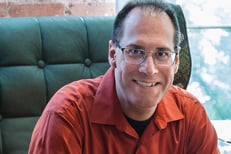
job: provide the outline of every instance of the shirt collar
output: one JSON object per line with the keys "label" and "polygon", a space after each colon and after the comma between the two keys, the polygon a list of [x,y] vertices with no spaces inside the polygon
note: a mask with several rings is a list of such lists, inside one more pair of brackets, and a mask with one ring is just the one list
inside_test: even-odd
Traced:
{"label": "shirt collar", "polygon": [[114,74],[114,68],[111,67],[105,74],[97,90],[92,108],[93,109],[90,114],[91,114],[90,117],[92,121],[92,122],[110,125],[115,125],[118,118],[119,119],[125,119],[121,109],[119,103],[116,93],[115,89]]}
{"label": "shirt collar", "polygon": [[156,110],[154,118],[154,122],[159,129],[163,129],[167,127],[167,123],[174,121],[180,120],[184,118],[184,116],[182,112],[180,110],[177,104],[178,104],[180,100],[181,102],[180,98],[177,98],[177,94],[176,94],[179,89],[178,87],[172,86],[171,87],[168,92],[158,105]]}

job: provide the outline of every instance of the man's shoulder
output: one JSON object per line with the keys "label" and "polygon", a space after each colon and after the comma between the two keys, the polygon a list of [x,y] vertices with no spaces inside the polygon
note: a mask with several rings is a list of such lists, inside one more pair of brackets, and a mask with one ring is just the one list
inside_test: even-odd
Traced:
{"label": "man's shoulder", "polygon": [[191,93],[185,89],[182,88],[174,85],[172,85],[169,91],[170,94],[177,96],[181,98],[186,98],[198,101],[198,98],[197,98]]}
{"label": "man's shoulder", "polygon": [[60,89],[59,91],[63,91],[78,93],[83,93],[83,94],[87,92],[94,91],[97,89],[103,78],[103,76],[100,76],[95,78],[89,79],[82,79],[74,81],[65,85],[61,88]]}
{"label": "man's shoulder", "polygon": [[99,77],[92,79],[83,79],[76,81],[74,81],[65,85],[61,88],[53,95],[48,104],[48,106],[49,110],[60,111],[65,111],[67,107],[68,108],[70,109],[71,108],[75,109],[79,107],[82,108],[84,105],[85,107],[83,108],[89,108],[91,105],[94,99],[94,97],[99,86],[103,77],[104,76],[99,76]]}
{"label": "man's shoulder", "polygon": [[193,94],[188,91],[177,86],[172,86],[169,91],[167,95],[169,95],[166,97],[168,97],[172,100],[174,100],[175,104],[182,110],[189,110],[200,109],[204,110],[203,107],[203,106],[199,99],[193,95]]}
{"label": "man's shoulder", "polygon": [[178,108],[185,116],[188,115],[192,116],[198,113],[205,112],[205,109],[203,105],[197,97],[196,97],[192,94],[186,90],[176,86],[172,86],[169,91],[169,94],[168,94],[171,99],[175,101],[174,102]]}

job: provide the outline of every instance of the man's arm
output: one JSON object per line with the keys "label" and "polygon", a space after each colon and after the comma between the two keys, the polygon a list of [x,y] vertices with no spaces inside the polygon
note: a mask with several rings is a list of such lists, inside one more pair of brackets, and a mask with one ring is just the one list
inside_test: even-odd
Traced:
{"label": "man's arm", "polygon": [[219,154],[218,144],[218,140],[217,135],[215,129],[212,124],[208,117],[204,108],[200,103],[196,103],[194,106],[192,115],[192,119],[190,123],[189,130],[188,139],[186,144],[188,145],[189,149],[188,148],[188,153],[195,154]]}
{"label": "man's arm", "polygon": [[76,126],[73,125],[72,122],[62,116],[54,112],[47,112],[43,114],[39,120],[36,125],[32,136],[30,145],[29,150],[29,154],[65,154],[78,154],[82,153],[82,148],[81,150],[82,145],[81,138],[81,131],[76,130]]}

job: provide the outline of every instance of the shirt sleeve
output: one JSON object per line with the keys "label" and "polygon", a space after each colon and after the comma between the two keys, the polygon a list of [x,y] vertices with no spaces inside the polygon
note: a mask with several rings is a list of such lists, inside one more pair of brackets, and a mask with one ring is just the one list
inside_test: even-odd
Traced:
{"label": "shirt sleeve", "polygon": [[51,98],[40,117],[35,126],[32,135],[29,147],[29,154],[78,154],[85,153],[83,148],[86,143],[86,132],[89,132],[90,127],[89,118],[89,110],[91,107],[95,92],[98,86],[99,82],[102,78],[98,78],[98,80],[85,80],[73,82],[63,87]]}
{"label": "shirt sleeve", "polygon": [[215,129],[212,124],[208,117],[204,108],[200,103],[196,103],[193,107],[193,111],[192,116],[190,121],[188,138],[187,143],[189,148],[187,153],[194,154],[219,154],[218,144],[218,140],[217,135]]}
{"label": "shirt sleeve", "polygon": [[82,145],[81,144],[81,132],[76,133],[75,127],[71,124],[71,122],[66,119],[58,114],[54,112],[47,112],[42,115],[42,116],[37,123],[32,136],[30,145],[29,150],[29,154],[65,154],[73,154],[82,153],[81,150]]}

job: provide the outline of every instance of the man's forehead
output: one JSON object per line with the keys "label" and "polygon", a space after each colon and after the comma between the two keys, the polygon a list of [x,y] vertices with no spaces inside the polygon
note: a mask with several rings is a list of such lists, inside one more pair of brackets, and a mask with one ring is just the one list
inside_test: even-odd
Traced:
{"label": "man's forehead", "polygon": [[163,11],[158,10],[160,9],[156,10],[158,9],[151,7],[136,7],[132,9],[128,14],[125,19],[125,20],[132,17],[132,18],[136,18],[138,16],[148,16],[153,17],[165,14],[166,16],[167,14],[167,13]]}

